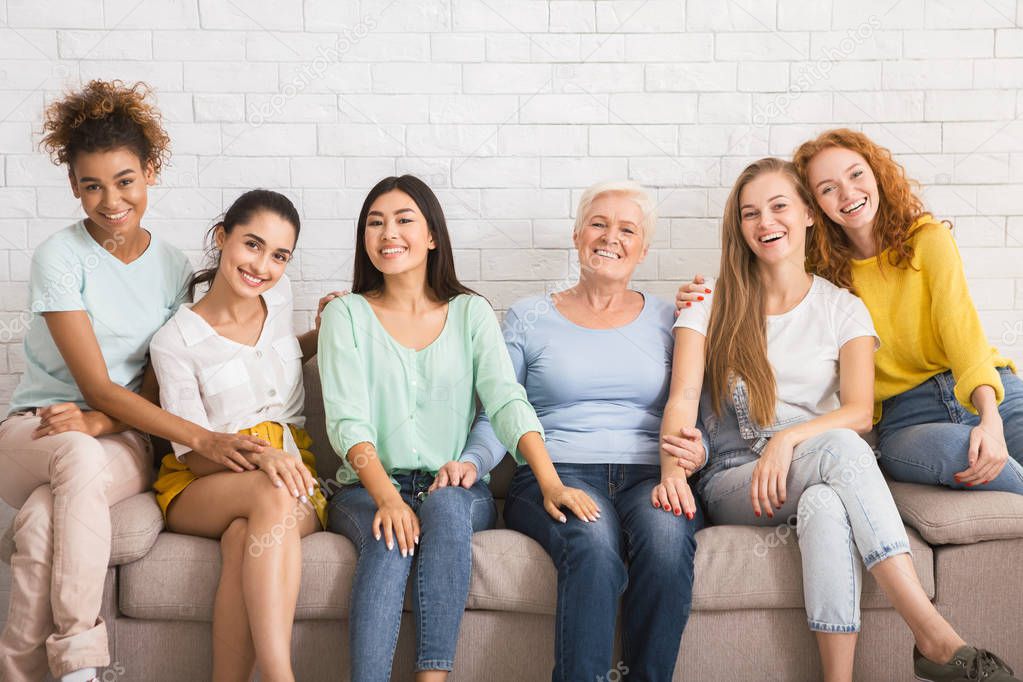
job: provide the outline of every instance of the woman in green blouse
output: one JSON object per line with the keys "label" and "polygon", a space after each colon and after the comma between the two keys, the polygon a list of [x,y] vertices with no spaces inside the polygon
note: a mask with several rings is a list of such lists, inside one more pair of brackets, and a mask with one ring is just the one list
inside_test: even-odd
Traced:
{"label": "woman in green blouse", "polygon": [[350,538],[359,552],[349,619],[353,681],[389,680],[408,574],[414,570],[413,606],[417,627],[416,680],[444,680],[451,669],[470,578],[472,532],[492,527],[496,516],[493,499],[473,464],[457,461],[474,420],[477,395],[503,444],[532,467],[544,493],[544,506],[552,517],[565,522],[563,506],[583,520],[596,520],[599,509],[584,492],[562,485],[544,446],[541,427],[521,385],[516,380],[496,317],[486,300],[458,283],[444,215],[434,193],[420,179],[407,175],[383,179],[368,193],[357,224],[352,295],[332,301],[324,310],[319,341],[319,360],[329,439],[344,463],[337,473],[341,486],[329,506],[329,528]]}

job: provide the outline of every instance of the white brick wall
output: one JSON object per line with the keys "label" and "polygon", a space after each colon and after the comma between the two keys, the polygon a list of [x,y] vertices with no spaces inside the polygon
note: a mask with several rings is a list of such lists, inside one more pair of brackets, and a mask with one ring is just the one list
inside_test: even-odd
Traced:
{"label": "white brick wall", "polygon": [[[766,154],[789,155],[798,143],[822,129],[842,124],[863,130],[893,150],[912,176],[924,182],[927,206],[954,223],[973,291],[992,342],[1023,363],[1023,122],[1023,1],[891,0],[646,0],[375,0],[229,3],[223,0],[168,0],[140,5],[134,0],[0,0],[0,322],[24,309],[30,249],[80,214],[61,169],[53,167],[35,146],[42,106],[61,91],[91,77],[145,79],[155,85],[176,152],[152,198],[146,224],[196,257],[206,226],[242,190],[260,185],[283,190],[297,202],[306,223],[292,275],[304,325],[320,291],[348,285],[355,214],[367,189],[385,174],[416,172],[436,189],[448,213],[461,276],[502,308],[571,274],[568,231],[579,190],[596,180],[628,176],[653,187],[662,217],[653,252],[636,275],[642,288],[667,296],[684,277],[716,270],[720,207],[735,176],[747,162]],[[0,409],[4,408],[24,360],[16,338],[0,348]]]}

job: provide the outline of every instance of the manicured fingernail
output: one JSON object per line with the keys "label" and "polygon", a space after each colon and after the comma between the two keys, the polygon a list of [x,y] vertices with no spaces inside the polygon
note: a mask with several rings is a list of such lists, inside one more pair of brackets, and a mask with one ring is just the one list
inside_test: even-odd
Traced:
{"label": "manicured fingernail", "polygon": [[293,488],[292,491],[293,496],[298,497],[300,496],[300,494],[298,490]]}
{"label": "manicured fingernail", "polygon": [[712,291],[708,288],[705,288],[704,292],[709,294]]}
{"label": "manicured fingernail", "polygon": [[377,541],[381,540],[381,536],[378,534],[374,536]]}
{"label": "manicured fingernail", "polygon": [[761,512],[759,511],[755,511],[755,515],[758,517],[762,516],[761,515]]}
{"label": "manicured fingernail", "polygon": [[393,544],[390,542],[388,542],[387,545],[388,551],[394,550],[393,549]]}
{"label": "manicured fingernail", "polygon": [[677,516],[681,515],[681,510],[677,508],[675,508],[674,511],[675,515]]}
{"label": "manicured fingernail", "polygon": [[414,535],[414,540],[415,544],[419,544],[420,540],[419,536],[417,534],[415,537]]}
{"label": "manicured fingernail", "polygon": [[414,557],[414,547],[411,547],[409,551],[409,555],[410,557]]}
{"label": "manicured fingernail", "polygon": [[407,558],[408,554],[407,555],[407,550],[403,549],[402,548],[401,553],[403,558]]}
{"label": "manicured fingernail", "polygon": [[654,502],[653,505],[656,508],[660,508],[660,504],[656,502]]}
{"label": "manicured fingernail", "polygon": [[275,487],[279,488],[283,486],[283,484],[279,481],[278,481],[274,483]]}
{"label": "manicured fingernail", "polygon": [[559,519],[561,523],[565,523],[567,522],[567,518],[563,515],[559,517]]}
{"label": "manicured fingernail", "polygon": [[973,487],[974,483],[971,482],[966,484],[967,487]]}
{"label": "manicured fingernail", "polygon": [[693,520],[694,518],[694,513],[692,512],[688,512],[686,515],[689,520]]}
{"label": "manicured fingernail", "polygon": [[308,498],[306,495],[302,495],[300,498],[301,503],[305,504],[306,503],[308,502]]}
{"label": "manicured fingernail", "polygon": [[768,512],[768,516],[769,518],[773,518],[774,514],[772,512]]}
{"label": "manicured fingernail", "polygon": [[686,302],[685,307],[691,307],[692,303],[690,302]]}
{"label": "manicured fingernail", "polygon": [[702,296],[698,296],[697,299],[699,301],[703,301],[704,299],[704,297]]}
{"label": "manicured fingernail", "polygon": [[314,487],[312,486],[311,485],[308,489],[308,494],[310,497],[313,496],[314,492]]}

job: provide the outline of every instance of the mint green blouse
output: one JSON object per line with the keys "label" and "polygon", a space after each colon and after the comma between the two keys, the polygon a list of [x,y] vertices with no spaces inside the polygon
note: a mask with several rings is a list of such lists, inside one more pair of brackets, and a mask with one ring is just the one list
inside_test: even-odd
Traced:
{"label": "mint green blouse", "polygon": [[427,347],[417,352],[398,343],[382,326],[368,302],[361,295],[354,294],[332,300],[323,312],[318,344],[319,362],[327,431],[332,447],[343,460],[336,477],[341,485],[359,481],[346,456],[350,448],[361,442],[372,442],[388,475],[416,470],[437,472],[443,464],[460,457],[476,414],[477,395],[493,425],[496,435],[509,452],[515,453],[519,439],[528,432],[544,433],[522,385],[518,383],[494,311],[483,297],[459,294],[449,302],[446,321],[440,335]]}

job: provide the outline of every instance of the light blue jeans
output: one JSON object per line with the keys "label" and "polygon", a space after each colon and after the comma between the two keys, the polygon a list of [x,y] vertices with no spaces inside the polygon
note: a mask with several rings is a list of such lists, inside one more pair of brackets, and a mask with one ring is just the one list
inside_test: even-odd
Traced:
{"label": "light blue jeans", "polygon": [[426,494],[435,477],[426,471],[393,476],[400,485],[402,497],[420,518],[420,543],[414,556],[402,557],[395,540],[394,549],[388,550],[384,540],[375,540],[371,526],[378,507],[362,485],[346,486],[333,495],[328,508],[329,529],[344,535],[354,543],[359,553],[353,584],[349,619],[352,681],[364,682],[389,681],[409,573],[413,573],[413,611],[417,629],[416,670],[451,670],[471,575],[472,533],[492,528],[496,520],[496,507],[486,483],[478,480],[471,488],[447,487]]}
{"label": "light blue jeans", "polygon": [[[754,515],[750,497],[751,479],[758,457],[748,449],[714,453],[700,482],[700,487],[708,517],[713,524],[772,526],[795,523],[802,560],[804,596],[809,628],[814,631],[837,633],[858,632],[860,627],[860,597],[863,564],[869,569],[879,562],[896,554],[909,553],[909,542],[897,508],[869,445],[851,429],[834,429],[800,443],[795,449],[786,483],[787,495],[785,504],[774,512],[774,518]],[[709,441],[734,439],[711,432]],[[714,427],[728,429],[728,423]]]}
{"label": "light blue jeans", "polygon": [[999,475],[986,484],[968,488],[954,479],[954,474],[967,469],[970,433],[979,423],[979,417],[967,411],[954,396],[955,380],[950,371],[938,374],[912,389],[884,401],[882,405],[882,418],[877,427],[879,437],[880,465],[891,477],[898,481],[945,486],[958,489],[1006,491],[1023,495],[1023,381],[1008,368],[1001,368],[999,372],[1005,391],[999,411],[1003,421],[1004,436],[1010,458]]}

